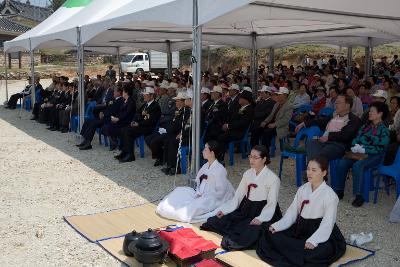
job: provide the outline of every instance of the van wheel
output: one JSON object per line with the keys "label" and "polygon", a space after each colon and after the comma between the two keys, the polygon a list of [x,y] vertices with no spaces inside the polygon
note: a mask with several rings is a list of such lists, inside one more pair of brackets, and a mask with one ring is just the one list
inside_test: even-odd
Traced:
{"label": "van wheel", "polygon": [[144,73],[144,70],[142,68],[138,68],[136,71],[136,74]]}

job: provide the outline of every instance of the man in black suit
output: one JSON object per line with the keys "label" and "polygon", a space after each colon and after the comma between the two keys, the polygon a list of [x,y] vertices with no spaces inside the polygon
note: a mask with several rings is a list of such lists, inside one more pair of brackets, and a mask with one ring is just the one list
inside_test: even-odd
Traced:
{"label": "man in black suit", "polygon": [[106,109],[106,108],[109,104],[109,102],[113,100],[114,91],[113,86],[113,82],[108,78],[106,78],[103,83],[103,88],[105,88],[102,92],[101,98],[97,100],[97,102],[96,106],[93,111],[94,117],[97,118],[99,117],[99,113],[104,110]]}
{"label": "man in black suit", "polygon": [[142,135],[146,136],[154,132],[156,126],[160,118],[161,114],[161,110],[159,104],[154,100],[155,96],[154,88],[150,87],[146,87],[144,92],[142,93],[145,102],[139,110],[134,121],[131,122],[130,126],[125,127],[121,129],[121,132],[123,148],[121,153],[114,157],[121,162],[130,162],[135,160],[134,151],[134,140]]}
{"label": "man in black suit", "polygon": [[108,68],[107,72],[106,70],[105,76],[110,78],[112,82],[113,81],[116,81],[116,72],[113,68],[113,65],[109,65]]}
{"label": "man in black suit", "polygon": [[210,107],[213,103],[213,100],[212,102],[209,88],[205,87],[204,86],[201,90],[201,101],[202,113],[206,115]]}
{"label": "man in black suit", "polygon": [[228,120],[229,120],[231,116],[237,112],[240,108],[241,107],[239,103],[239,97],[238,97],[240,89],[238,85],[237,84],[233,84],[228,88],[229,92],[229,99],[227,103],[228,113]]}
{"label": "man in black suit", "polygon": [[264,85],[260,91],[259,89],[259,98],[256,104],[254,112],[254,118],[251,129],[251,139],[250,143],[252,147],[259,144],[260,139],[264,131],[264,128],[260,126],[263,121],[270,115],[276,102],[271,98],[271,87]]}
{"label": "man in black suit", "polygon": [[[136,102],[133,97],[133,84],[125,82],[121,86],[123,89],[123,103],[120,107],[115,114],[111,114],[110,120],[106,120],[103,126],[102,130],[104,134],[110,138],[110,151],[114,150],[117,146],[117,137],[121,137],[121,129],[128,126],[132,120],[135,116],[136,112]],[[105,117],[111,113],[105,113]]]}
{"label": "man in black suit", "polygon": [[77,145],[80,150],[87,150],[92,149],[91,141],[92,141],[94,136],[96,132],[96,129],[102,127],[104,123],[111,120],[111,116],[115,115],[123,104],[124,101],[122,97],[122,87],[117,87],[114,92],[115,101],[110,102],[109,106],[102,112],[99,113],[99,118],[95,118],[90,120],[85,120],[80,134],[85,138],[81,144]]}
{"label": "man in black suit", "polygon": [[233,113],[229,121],[222,126],[223,134],[219,135],[217,140],[219,141],[220,146],[222,150],[222,161],[229,142],[239,140],[243,137],[248,128],[251,124],[253,119],[254,113],[253,101],[253,97],[251,89],[245,88],[239,95],[239,100],[240,108],[237,112]]}
{"label": "man in black suit", "polygon": [[222,125],[224,124],[227,113],[227,107],[226,103],[222,99],[222,88],[219,86],[215,86],[211,92],[211,99],[214,101],[206,113],[205,120],[208,124],[204,140],[204,142],[211,140],[217,140],[218,136],[222,133]]}

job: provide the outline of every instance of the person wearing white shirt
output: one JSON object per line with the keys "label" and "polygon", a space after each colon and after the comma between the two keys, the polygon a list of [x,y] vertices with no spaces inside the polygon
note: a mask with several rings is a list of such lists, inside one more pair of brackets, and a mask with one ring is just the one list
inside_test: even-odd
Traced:
{"label": "person wearing white shirt", "polygon": [[218,155],[218,143],[213,140],[209,140],[205,145],[203,152],[203,156],[208,162],[204,164],[197,174],[196,179],[196,189],[189,187],[177,187],[162,200],[157,206],[156,213],[163,217],[184,222],[191,223],[205,221],[210,217],[215,215],[219,206],[228,201],[234,196],[234,189],[227,177],[227,173],[225,167],[217,160],[216,155]]}
{"label": "person wearing white shirt", "polygon": [[271,225],[260,238],[257,247],[257,255],[266,262],[274,266],[328,266],[343,256],[346,250],[346,242],[336,223],[337,208],[339,200],[336,194],[325,182],[326,181],[329,163],[327,159],[323,157],[318,157],[309,161],[307,169],[308,182],[299,188],[292,203],[281,220]]}
{"label": "person wearing white shirt", "polygon": [[219,207],[216,216],[209,218],[200,228],[203,230],[215,232],[223,236],[221,247],[226,250],[241,250],[253,248],[256,244],[263,227],[267,227],[270,224],[280,219],[282,215],[278,203],[278,197],[280,185],[280,180],[277,175],[270,170],[266,165],[270,163],[268,152],[264,145],[255,145],[251,151],[249,158],[251,168],[245,172],[233,198]]}

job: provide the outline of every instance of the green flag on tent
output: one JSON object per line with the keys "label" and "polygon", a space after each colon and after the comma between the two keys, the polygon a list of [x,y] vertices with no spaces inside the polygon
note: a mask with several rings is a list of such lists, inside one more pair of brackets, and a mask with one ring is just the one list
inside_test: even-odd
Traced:
{"label": "green flag on tent", "polygon": [[69,8],[78,7],[82,7],[86,6],[92,2],[92,0],[67,0],[63,5],[63,7]]}

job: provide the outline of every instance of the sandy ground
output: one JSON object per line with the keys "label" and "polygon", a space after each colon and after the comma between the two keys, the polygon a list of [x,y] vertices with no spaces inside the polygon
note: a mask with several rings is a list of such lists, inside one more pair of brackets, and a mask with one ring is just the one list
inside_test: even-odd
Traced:
{"label": "sandy ground", "polygon": [[[138,159],[134,162],[121,165],[112,158],[114,154],[98,144],[95,139],[93,150],[81,152],[74,145],[79,141],[74,134],[64,134],[47,131],[44,126],[29,120],[30,114],[25,111],[20,112],[15,110],[11,111],[0,106],[0,199],[1,203],[0,216],[0,266],[121,266],[121,264],[96,245],[85,240],[63,221],[63,216],[97,212],[146,202],[161,198],[173,188],[174,178],[163,175],[159,168],[155,168],[147,150],[145,159]],[[352,207],[351,185],[348,181],[345,198],[340,203],[338,213],[338,224],[347,239],[351,233],[372,232],[375,239],[364,247],[378,251],[375,256],[353,266],[400,266],[399,242],[400,238],[400,225],[388,223],[388,216],[395,201],[392,187],[390,196],[380,192],[378,204],[367,204],[357,209]],[[294,176],[294,161],[285,160],[280,197],[280,207],[284,210],[290,205],[296,191]],[[229,178],[236,187],[242,174],[248,167],[248,162],[237,157],[233,167],[228,167]],[[10,83],[10,94],[20,91],[24,81]],[[278,172],[278,158],[274,158],[270,166],[273,171]],[[4,101],[4,82],[0,88],[0,101]],[[183,175],[175,179],[178,185],[185,183]]]}

